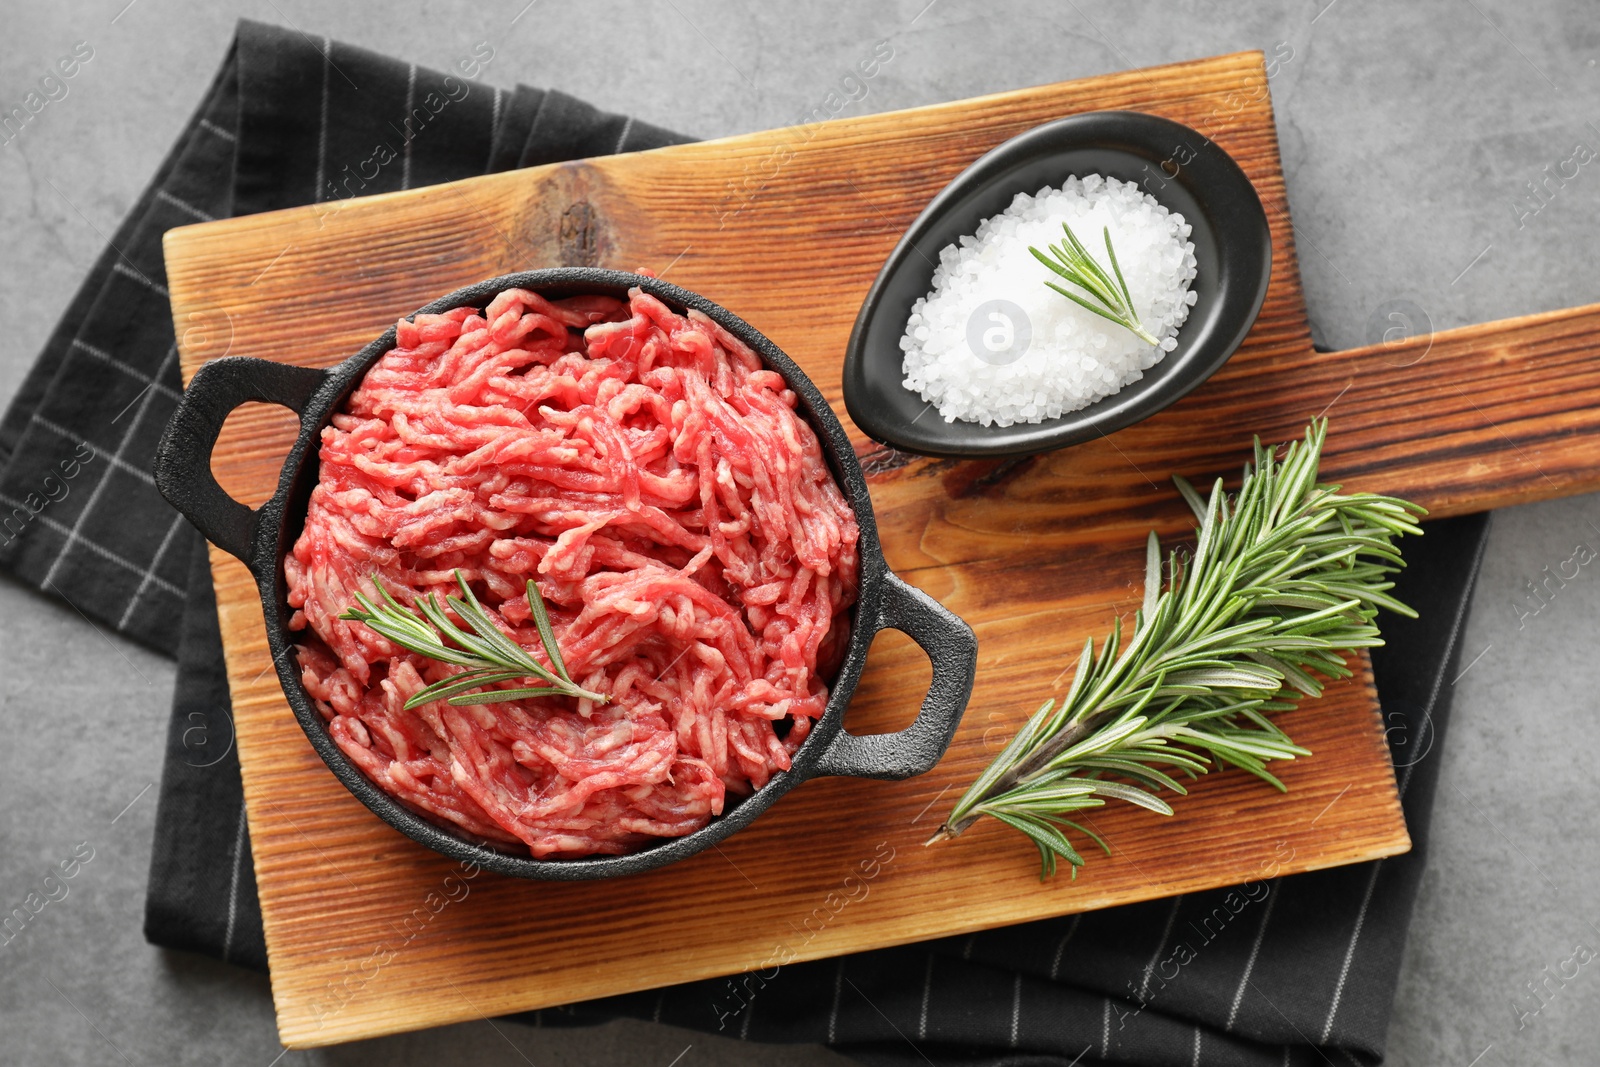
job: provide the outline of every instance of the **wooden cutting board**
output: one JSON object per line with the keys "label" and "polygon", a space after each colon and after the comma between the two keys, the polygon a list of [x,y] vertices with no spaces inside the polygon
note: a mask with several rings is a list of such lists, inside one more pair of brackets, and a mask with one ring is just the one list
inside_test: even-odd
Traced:
{"label": "wooden cutting board", "polygon": [[[1269,211],[1276,253],[1268,301],[1246,344],[1207,385],[1163,414],[1099,442],[1019,462],[940,462],[887,453],[856,432],[890,566],[970,621],[981,640],[976,691],[948,757],[931,774],[899,783],[834,779],[806,783],[717,850],[657,872],[607,883],[541,884],[478,874],[474,879],[383,825],[337,784],[302,736],[272,673],[255,585],[240,563],[212,554],[280,1036],[291,1048],[319,1045],[888,945],[1396,854],[1409,847],[1368,668],[1282,721],[1316,755],[1285,767],[1286,797],[1235,771],[1204,779],[1170,820],[1122,806],[1093,819],[1114,848],[1076,879],[1039,884],[1035,851],[1015,833],[985,822],[954,843],[920,847],[957,795],[1029,711],[1068,684],[1075,651],[1137,605],[1146,529],[1183,537],[1190,523],[1168,477],[1238,471],[1253,432],[1286,441],[1323,410],[1333,419],[1325,472],[1352,487],[1405,495],[1444,515],[1599,488],[1600,368],[1592,338],[1597,307],[1460,330],[1389,347],[1320,354],[1311,349],[1262,56],[1251,52],[892,113],[474,179],[449,185],[187,227],[166,235],[167,272],[185,375],[225,352],[328,367],[418,306],[463,284],[514,270],[571,263],[652,269],[735,310],[797,359],[844,418],[838,383],[845,341],[867,287],[905,227],[947,181],[991,146],[1032,126],[1077,111],[1124,108],[1165,115],[1216,139],[1250,175]],[[252,505],[268,497],[296,423],[284,411],[256,406],[234,414],[213,462],[221,483]],[[847,720],[856,733],[897,729],[912,719],[931,672],[907,639],[880,637]]]}

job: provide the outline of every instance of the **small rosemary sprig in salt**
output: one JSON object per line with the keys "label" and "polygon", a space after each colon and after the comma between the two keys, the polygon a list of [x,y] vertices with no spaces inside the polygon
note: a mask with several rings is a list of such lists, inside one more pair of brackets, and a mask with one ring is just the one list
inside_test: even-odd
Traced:
{"label": "small rosemary sprig in salt", "polygon": [[1161,592],[1162,558],[1154,531],[1148,538],[1144,597],[1131,640],[1122,648],[1120,619],[1099,655],[1087,640],[1066,698],[1046,701],[960,799],[929,843],[954,838],[986,814],[1024,833],[1040,850],[1041,879],[1055,873],[1058,856],[1076,868],[1085,863],[1065,832],[1070,829],[1107,848],[1098,834],[1069,817],[1117,799],[1169,816],[1173,811],[1160,792],[1187,793],[1175,776],[1198,777],[1214,764],[1240,767],[1282,791],[1285,786],[1265,768],[1269,762],[1307,755],[1270,717],[1322,692],[1322,680],[1349,676],[1345,654],[1383,644],[1375,620],[1379,607],[1413,618],[1416,614],[1391,596],[1389,576],[1403,565],[1395,538],[1422,533],[1416,524],[1424,509],[1405,501],[1366,493],[1343,494],[1316,481],[1327,421],[1318,419],[1279,461],[1258,439],[1238,494],[1227,494],[1219,478],[1207,502],[1181,477],[1174,481],[1200,521],[1194,553],[1186,562],[1170,554],[1168,588]]}
{"label": "small rosemary sprig in salt", "polygon": [[1061,244],[1047,246],[1049,255],[1031,246],[1029,250],[1042,264],[1069,283],[1085,291],[1093,302],[1048,280],[1044,284],[1091,312],[1124,327],[1152,346],[1159,346],[1159,340],[1142,326],[1130,293],[1120,269],[1107,226],[1103,231],[1104,242],[1115,280],[1090,254],[1067,223],[1062,223],[1065,239]]}
{"label": "small rosemary sprig in salt", "polygon": [[[354,595],[360,607],[348,610],[339,618],[360,622],[393,643],[427,658],[469,668],[417,691],[403,706],[408,709],[442,698],[457,706],[485,704],[549,696],[567,696],[604,704],[608,697],[581,687],[571,680],[559,649],[542,597],[533,579],[526,582],[527,599],[551,667],[547,668],[499,629],[475,597],[460,569],[454,572],[464,598],[446,597],[446,604],[471,627],[472,634],[460,629],[445,613],[432,592],[417,600],[422,619],[398,603],[374,574],[371,580],[386,604],[378,606],[359,591]],[[528,678],[540,679],[545,685],[469,692],[480,687]],[[456,647],[447,646],[440,636],[447,637]]]}

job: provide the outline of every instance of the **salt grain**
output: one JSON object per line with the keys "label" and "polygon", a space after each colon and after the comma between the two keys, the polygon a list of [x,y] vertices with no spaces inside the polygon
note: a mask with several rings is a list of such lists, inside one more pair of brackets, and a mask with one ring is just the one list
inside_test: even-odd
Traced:
{"label": "salt grain", "polygon": [[[1046,187],[1033,196],[1021,192],[1003,213],[983,220],[976,232],[941,250],[931,292],[914,303],[901,342],[905,386],[936,406],[947,422],[959,420],[1002,426],[1040,422],[1082,408],[1133,383],[1177,346],[1176,336],[1197,296],[1188,288],[1197,273],[1190,225],[1133,184],[1093,174],[1068,178],[1060,189]],[[1160,343],[1155,347],[1073,303],[1044,284],[1046,278],[1077,291],[1048,272],[1028,250],[1062,242],[1064,221],[1108,272],[1102,232],[1107,227],[1140,322]]]}

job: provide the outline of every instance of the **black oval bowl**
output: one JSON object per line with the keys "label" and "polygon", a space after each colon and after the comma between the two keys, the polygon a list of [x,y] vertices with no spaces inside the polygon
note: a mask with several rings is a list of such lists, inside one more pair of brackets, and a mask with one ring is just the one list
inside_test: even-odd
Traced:
{"label": "black oval bowl", "polygon": [[[849,644],[824,714],[793,757],[792,766],[699,830],[620,856],[536,860],[475,841],[418,816],[377,787],[339,749],[299,678],[282,563],[302,529],[311,488],[317,483],[320,433],[371,366],[396,344],[393,328],[348,360],[326,371],[241,356],[209,362],[194,376],[158,447],[154,473],[158,488],[209,540],[244,561],[258,581],[270,649],[284,693],[305,734],[339,781],[385,822],[432,850],[506,875],[545,880],[599,879],[650,870],[708,848],[748,824],[798,783],[827,774],[898,780],[930,770],[946,750],[972,691],[977,639],[962,620],[893,574],[883,559],[865,479],[840,421],[804,373],[760,332],[708,299],[656,279],[615,271],[586,268],[557,268],[506,275],[455,291],[412,314],[438,313],[465,306],[482,307],[505,288],[522,287],[554,298],[596,292],[621,298],[635,285],[682,313],[697,308],[747,344],[792,387],[859,524],[860,583]],[[254,511],[225,494],[210,471],[211,454],[224,420],[233,409],[250,400],[279,404],[299,413],[301,426],[272,499]],[[843,731],[842,722],[874,635],[885,627],[901,630],[917,641],[933,662],[933,678],[915,722],[899,733],[859,736]]]}
{"label": "black oval bowl", "polygon": [[[843,368],[843,391],[848,414],[868,436],[902,451],[948,458],[1013,457],[1054,449],[1101,437],[1160,411],[1198,386],[1225,363],[1246,336],[1265,299],[1272,259],[1271,240],[1264,209],[1249,179],[1227,153],[1190,127],[1145,113],[1105,111],[1076,115],[1042,125],[997,146],[956,178],[929,203],[898,244],[872,286],[854,325]],[[1191,225],[1198,273],[1191,286],[1198,299],[1177,336],[1179,345],[1138,381],[1087,407],[1038,423],[1004,427],[959,421],[948,423],[920,395],[904,386],[900,341],[914,301],[929,292],[940,251],[1008,207],[1016,194],[1059,185],[1069,176],[1092,173],[1134,182]]]}

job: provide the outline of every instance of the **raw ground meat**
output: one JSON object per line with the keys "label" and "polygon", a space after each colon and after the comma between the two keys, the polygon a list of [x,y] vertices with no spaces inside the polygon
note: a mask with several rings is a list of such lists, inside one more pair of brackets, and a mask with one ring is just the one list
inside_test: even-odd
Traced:
{"label": "raw ground meat", "polygon": [[[728,794],[747,795],[785,768],[827,703],[828,682],[843,656],[857,580],[857,524],[786,384],[737,339],[697,311],[681,316],[638,289],[626,301],[587,295],[556,301],[512,288],[481,310],[463,309],[399,322],[397,346],[375,364],[321,437],[320,472],[303,531],[285,565],[303,680],[340,748],[380,787],[412,809],[473,839],[527,849],[537,858],[625,853],[657,838],[688,834],[722,812]],[[456,707],[439,700],[405,711],[407,697],[461,669],[409,653],[342,615],[376,575],[401,603],[453,593],[456,568],[507,634],[545,661],[523,586],[534,577],[549,607],[560,650],[575,682],[611,698],[602,706],[562,697]]]}

